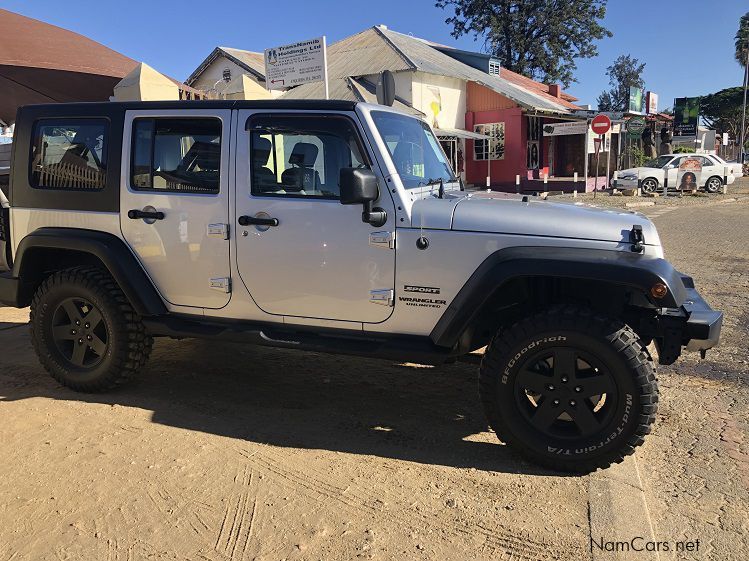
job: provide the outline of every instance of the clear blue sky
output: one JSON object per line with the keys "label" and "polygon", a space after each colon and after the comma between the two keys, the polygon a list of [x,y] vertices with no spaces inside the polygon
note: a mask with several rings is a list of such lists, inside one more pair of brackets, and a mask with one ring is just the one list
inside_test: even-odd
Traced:
{"label": "clear blue sky", "polygon": [[[450,36],[450,27],[443,21],[450,13],[434,7],[434,0],[263,0],[220,0],[208,1],[182,0],[130,0],[126,2],[79,0],[68,2],[57,0],[0,0],[1,7],[84,34],[134,59],[144,61],[159,70],[183,81],[217,45],[260,51],[270,46],[326,34],[330,43],[375,24],[383,23],[396,30],[469,50],[481,50],[482,43],[465,36],[457,41]],[[578,61],[575,83],[568,91],[585,103],[595,104],[596,97],[608,85],[604,70],[619,54],[629,54],[647,63],[645,74],[646,87],[660,94],[659,109],[671,106],[675,97],[700,95],[742,83],[742,70],[733,59],[733,40],[740,16],[749,10],[748,0],[609,0],[605,25],[615,36],[599,41],[599,57]]]}

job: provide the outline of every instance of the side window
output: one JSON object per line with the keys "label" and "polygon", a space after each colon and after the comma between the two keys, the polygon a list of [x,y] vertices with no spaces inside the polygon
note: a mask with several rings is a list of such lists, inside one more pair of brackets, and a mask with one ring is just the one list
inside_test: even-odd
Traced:
{"label": "side window", "polygon": [[133,128],[131,154],[131,185],[134,190],[151,190],[184,193],[215,194],[219,193],[221,153],[221,140],[222,124],[218,118],[138,118],[133,121]]}
{"label": "side window", "polygon": [[338,198],[340,194],[339,183],[340,169],[350,167],[369,167],[363,154],[354,125],[346,117],[324,116],[263,115],[249,118],[251,162],[251,191],[253,195],[322,198]]}
{"label": "side window", "polygon": [[33,131],[30,164],[30,183],[32,187],[43,189],[74,190],[96,191],[104,189],[106,180],[108,122],[104,119],[45,119],[36,122]]}

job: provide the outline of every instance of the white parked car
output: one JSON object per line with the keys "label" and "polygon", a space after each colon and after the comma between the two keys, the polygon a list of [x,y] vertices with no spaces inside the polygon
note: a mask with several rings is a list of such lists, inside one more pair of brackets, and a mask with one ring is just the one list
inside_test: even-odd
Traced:
{"label": "white parked car", "polygon": [[678,168],[684,158],[695,158],[701,160],[703,166],[699,182],[700,187],[711,193],[718,193],[725,183],[729,185],[735,182],[736,172],[733,165],[724,162],[714,155],[702,154],[669,154],[660,156],[647,162],[641,167],[626,169],[619,172],[618,177],[613,183],[614,188],[636,188],[640,179],[642,191],[646,193],[651,193],[662,189],[667,177],[668,180],[668,188],[676,188],[678,184]]}
{"label": "white parked car", "polygon": [[721,157],[711,153],[708,157],[718,162],[719,165],[724,166],[729,166],[729,168],[733,170],[733,174],[735,178],[739,178],[743,177],[743,167],[741,163],[737,162],[729,162],[725,160]]}

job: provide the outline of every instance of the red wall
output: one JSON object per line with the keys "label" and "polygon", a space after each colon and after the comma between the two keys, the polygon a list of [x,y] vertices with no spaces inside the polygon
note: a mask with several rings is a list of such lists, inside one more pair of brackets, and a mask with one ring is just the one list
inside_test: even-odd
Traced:
{"label": "red wall", "polygon": [[[506,109],[470,112],[466,112],[466,130],[473,131],[475,125],[501,122],[505,122],[505,149],[504,160],[491,160],[491,183],[495,184],[499,182],[515,182],[515,175],[520,175],[522,180],[526,175],[526,141],[525,120],[522,116],[522,109],[517,107]],[[488,161],[474,161],[474,141],[467,139],[466,144],[465,164],[466,182],[485,186],[488,166]]]}

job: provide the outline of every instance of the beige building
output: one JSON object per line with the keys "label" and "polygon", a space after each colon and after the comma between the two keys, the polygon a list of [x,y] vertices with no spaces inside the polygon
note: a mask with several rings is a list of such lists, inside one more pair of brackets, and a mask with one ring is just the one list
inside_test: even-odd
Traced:
{"label": "beige building", "polygon": [[225,47],[217,47],[211,53],[198,67],[185,82],[189,86],[206,93],[207,97],[226,99],[270,99],[280,96],[281,92],[270,92],[265,87],[264,53],[248,51]]}

